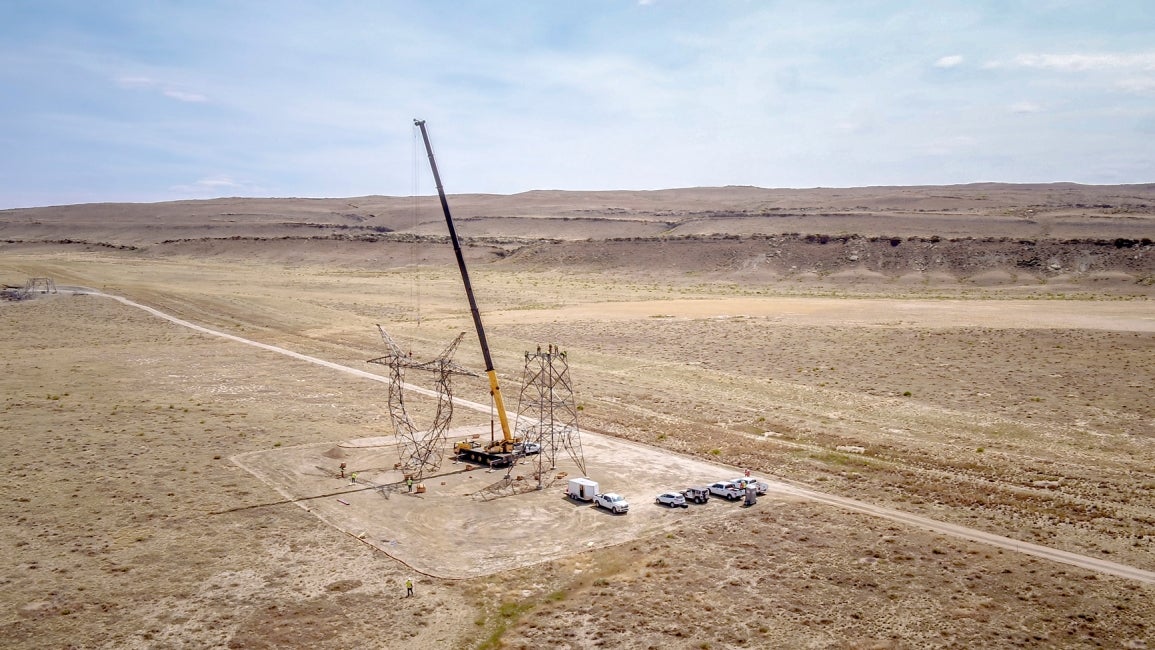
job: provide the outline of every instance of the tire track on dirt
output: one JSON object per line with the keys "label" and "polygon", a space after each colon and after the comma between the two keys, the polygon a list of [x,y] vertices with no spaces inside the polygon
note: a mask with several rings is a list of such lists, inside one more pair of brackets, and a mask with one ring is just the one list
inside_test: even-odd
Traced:
{"label": "tire track on dirt", "polygon": [[[1006,537],[832,494],[820,492],[798,485],[775,481],[773,488],[783,493],[920,528],[959,538],[1127,579],[1155,584],[1155,572]],[[275,346],[244,338],[202,326],[119,296],[79,287],[68,287],[78,293],[110,298],[128,306],[140,309],[157,317],[198,332],[266,350],[363,378],[384,383],[391,382],[389,378]],[[453,402],[462,407],[489,414],[489,406],[454,397]],[[437,396],[435,391],[403,383],[403,389],[433,397]]]}
{"label": "tire track on dirt", "polygon": [[[280,354],[366,379],[388,384],[392,382],[388,377],[360,370],[315,357],[303,354],[284,348],[248,339],[186,321],[146,305],[140,304],[119,296],[76,287],[78,293],[114,299],[123,304],[143,310],[157,317],[196,331]],[[454,404],[483,413],[489,413],[489,406],[455,397],[453,397]],[[407,383],[401,385],[405,390],[435,398],[439,395],[435,391]]]}

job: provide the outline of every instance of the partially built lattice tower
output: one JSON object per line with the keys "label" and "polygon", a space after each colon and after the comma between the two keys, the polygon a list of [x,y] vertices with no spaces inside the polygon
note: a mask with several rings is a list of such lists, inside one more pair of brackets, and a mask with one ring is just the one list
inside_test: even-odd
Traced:
{"label": "partially built lattice tower", "polygon": [[540,444],[540,453],[535,456],[526,456],[527,462],[535,465],[534,473],[540,487],[544,475],[555,468],[559,450],[565,450],[584,476],[586,472],[578,425],[577,407],[569,372],[567,353],[550,344],[544,352],[539,346],[536,352],[526,352],[523,379],[518,408],[517,433],[524,443]]}
{"label": "partially built lattice tower", "polygon": [[[451,379],[453,375],[479,376],[453,362],[452,357],[465,334],[459,334],[450,345],[434,359],[423,362],[414,361],[411,354],[404,353],[383,328],[377,325],[388,352],[385,356],[367,361],[388,366],[390,370],[389,396],[388,401],[391,420],[397,436],[401,470],[417,480],[439,469],[443,458],[446,438],[453,412],[453,403]],[[405,401],[405,374],[408,369],[432,372],[436,390],[415,389],[437,398],[435,414],[431,426],[426,429],[419,429],[407,411]]]}
{"label": "partially built lattice tower", "polygon": [[30,278],[24,288],[24,293],[29,294],[38,292],[43,293],[57,293],[57,289],[53,279],[45,277]]}

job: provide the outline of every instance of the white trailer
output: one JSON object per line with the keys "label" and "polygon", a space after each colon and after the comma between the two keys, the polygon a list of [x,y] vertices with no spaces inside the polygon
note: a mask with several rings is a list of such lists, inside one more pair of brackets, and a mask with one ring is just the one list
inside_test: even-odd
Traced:
{"label": "white trailer", "polygon": [[582,478],[574,478],[569,480],[566,494],[570,498],[581,501],[593,501],[598,492],[599,487],[597,482],[584,477]]}

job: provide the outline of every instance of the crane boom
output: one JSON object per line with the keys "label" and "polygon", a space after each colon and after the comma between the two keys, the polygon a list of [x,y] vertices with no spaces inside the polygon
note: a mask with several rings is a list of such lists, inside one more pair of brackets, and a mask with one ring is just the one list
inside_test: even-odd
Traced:
{"label": "crane boom", "polygon": [[502,452],[508,453],[512,451],[515,440],[510,429],[496,373],[478,309],[469,276],[444,189],[439,174],[424,120],[414,119],[414,124],[419,127],[427,154],[459,269],[464,285],[473,320],[482,352],[491,393],[502,429],[503,440],[499,445]]}

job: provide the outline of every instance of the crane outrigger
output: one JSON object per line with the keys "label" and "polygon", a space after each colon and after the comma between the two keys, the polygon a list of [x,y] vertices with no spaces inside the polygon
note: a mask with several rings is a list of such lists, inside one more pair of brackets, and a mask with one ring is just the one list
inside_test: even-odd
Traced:
{"label": "crane outrigger", "polygon": [[420,129],[456,258],[464,286],[485,364],[485,371],[488,378],[492,400],[500,422],[503,438],[499,440],[492,440],[489,446],[482,446],[469,441],[460,442],[454,448],[460,458],[496,467],[508,465],[513,461],[515,446],[519,441],[512,435],[494,366],[469,276],[444,189],[439,174],[424,120],[414,119],[414,125]]}

